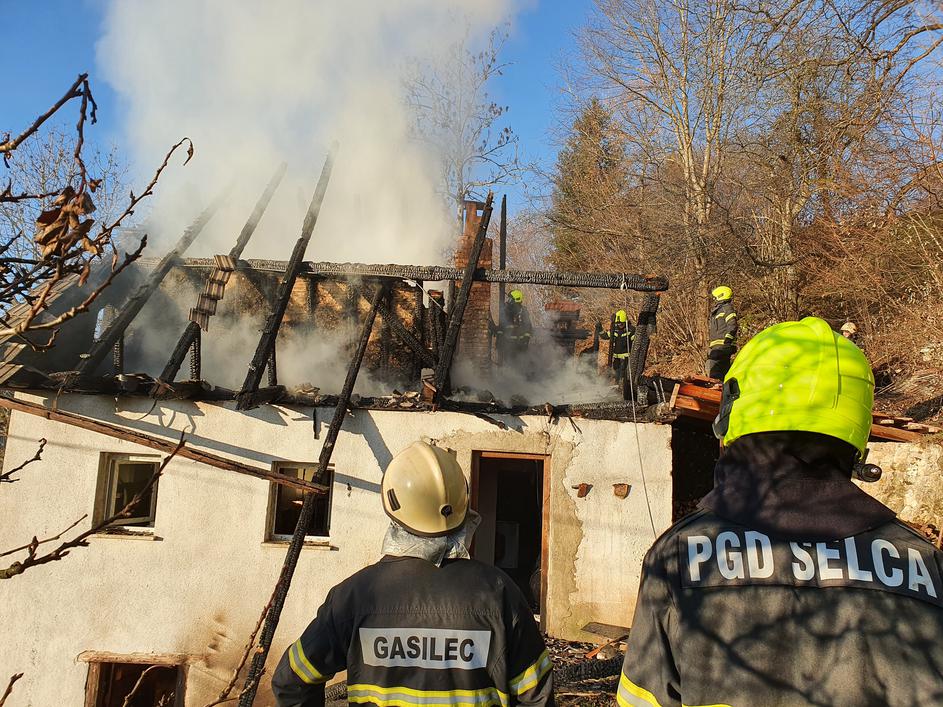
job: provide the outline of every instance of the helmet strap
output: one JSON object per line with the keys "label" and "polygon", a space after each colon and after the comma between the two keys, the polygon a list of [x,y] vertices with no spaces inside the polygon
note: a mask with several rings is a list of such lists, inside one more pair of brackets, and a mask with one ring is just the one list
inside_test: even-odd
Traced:
{"label": "helmet strap", "polygon": [[733,405],[740,395],[739,385],[735,377],[724,382],[723,387],[721,406],[718,414],[713,423],[712,427],[715,437],[722,440],[727,433],[729,427],[730,417]]}

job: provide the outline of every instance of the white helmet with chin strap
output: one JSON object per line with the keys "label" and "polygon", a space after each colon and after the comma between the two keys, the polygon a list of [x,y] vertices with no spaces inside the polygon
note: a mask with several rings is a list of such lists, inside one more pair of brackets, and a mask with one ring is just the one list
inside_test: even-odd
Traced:
{"label": "white helmet with chin strap", "polygon": [[447,451],[424,442],[416,442],[395,456],[388,466],[382,480],[381,493],[384,510],[391,519],[411,533],[425,537],[438,537],[448,535],[460,528],[464,523],[468,512],[469,498],[468,484],[464,473],[453,455]]}

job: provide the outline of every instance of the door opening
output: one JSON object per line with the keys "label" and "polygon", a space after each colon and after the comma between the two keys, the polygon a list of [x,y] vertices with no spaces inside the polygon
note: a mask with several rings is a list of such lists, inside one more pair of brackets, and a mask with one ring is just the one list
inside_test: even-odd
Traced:
{"label": "door opening", "polygon": [[672,522],[676,521],[696,510],[701,499],[714,488],[714,467],[719,458],[720,452],[719,445],[709,422],[697,419],[680,417],[672,425],[671,445],[672,451]]}
{"label": "door opening", "polygon": [[498,567],[508,574],[520,588],[536,613],[543,619],[546,584],[548,491],[547,456],[505,453],[481,451],[474,453],[472,481],[472,506],[483,518],[474,540],[472,554],[478,560]]}

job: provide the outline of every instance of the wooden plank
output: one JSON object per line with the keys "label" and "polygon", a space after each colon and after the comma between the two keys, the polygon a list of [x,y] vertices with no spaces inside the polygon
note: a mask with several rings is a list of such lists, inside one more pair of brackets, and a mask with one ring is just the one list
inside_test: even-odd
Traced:
{"label": "wooden plank", "polygon": [[674,407],[672,409],[677,410],[680,414],[706,420],[713,420],[716,416],[719,410],[719,405],[713,405],[706,401],[679,394],[676,398]]}
{"label": "wooden plank", "polygon": [[873,424],[871,428],[871,441],[878,441],[913,442],[924,438],[922,434],[893,427],[889,427]]}
{"label": "wooden plank", "polygon": [[174,667],[202,661],[206,656],[196,654],[178,653],[119,653],[104,651],[87,650],[80,653],[76,658],[76,662],[98,663],[141,664]]}
{"label": "wooden plank", "polygon": [[[20,400],[0,397],[0,407],[32,414],[46,419],[63,423],[167,453],[173,452],[178,445],[174,442],[85,417],[71,412],[49,409],[41,405]],[[325,494],[330,490],[328,486],[293,478],[265,469],[247,465],[207,452],[184,445],[176,454],[181,457],[186,458],[217,468],[255,477],[310,493]]]}
{"label": "wooden plank", "polygon": [[583,626],[581,630],[611,639],[617,639],[629,634],[629,627],[621,626],[597,622],[591,622]]}

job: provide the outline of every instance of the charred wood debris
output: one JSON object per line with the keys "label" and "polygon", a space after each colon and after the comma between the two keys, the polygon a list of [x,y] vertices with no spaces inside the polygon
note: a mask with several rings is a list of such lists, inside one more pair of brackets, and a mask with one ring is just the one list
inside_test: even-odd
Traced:
{"label": "charred wood debris", "polygon": [[[238,409],[245,410],[269,403],[319,407],[334,407],[339,399],[308,384],[290,389],[277,383],[276,341],[297,280],[308,280],[315,288],[329,282],[358,282],[350,287],[350,313],[356,316],[366,292],[383,285],[388,293],[374,308],[382,323],[381,358],[388,358],[391,337],[412,356],[413,390],[392,390],[388,396],[367,397],[351,394],[349,407],[382,410],[445,410],[476,415],[500,427],[506,425],[492,415],[545,415],[550,418],[578,417],[667,422],[665,385],[643,385],[643,393],[655,392],[658,404],[650,405],[648,397],[637,395],[661,293],[669,287],[665,278],[635,274],[514,270],[505,269],[506,207],[502,203],[500,269],[479,268],[479,260],[491,221],[492,197],[476,205],[484,211],[466,267],[318,262],[303,261],[329,185],[334,150],[326,160],[290,260],[241,260],[242,253],[252,237],[287,168],[282,164],[269,181],[229,253],[208,258],[182,257],[226,201],[227,191],[222,192],[184,232],[173,249],[161,259],[141,258],[141,268],[151,270],[134,292],[115,303],[105,303],[105,328],[71,364],[63,355],[43,356],[10,346],[0,362],[0,387],[121,396],[146,396],[162,400],[236,401]],[[473,283],[541,285],[564,288],[604,288],[645,292],[631,364],[632,380],[623,381],[623,402],[529,405],[522,399],[500,400],[487,390],[452,389],[449,377]],[[232,276],[236,273],[277,278],[278,285],[244,380],[239,391],[217,386],[204,379],[201,363],[203,340]],[[203,287],[159,376],[127,371],[126,339],[128,328],[170,272],[177,268],[203,279]],[[404,323],[393,301],[395,292],[412,291],[414,300],[411,326]],[[456,295],[447,305],[440,291],[423,289],[430,282],[447,282]],[[181,367],[189,356],[189,380],[177,380]],[[419,380],[423,369],[433,372],[424,380]]]}

